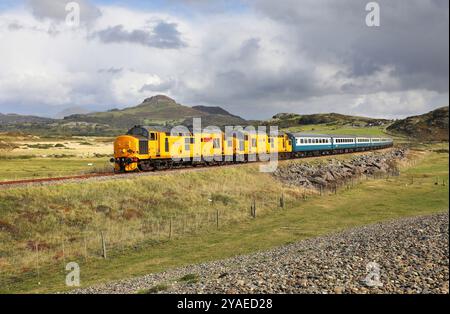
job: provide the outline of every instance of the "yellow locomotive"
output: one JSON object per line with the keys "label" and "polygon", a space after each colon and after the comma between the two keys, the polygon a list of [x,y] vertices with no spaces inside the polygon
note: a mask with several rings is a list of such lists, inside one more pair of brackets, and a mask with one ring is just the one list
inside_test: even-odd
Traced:
{"label": "yellow locomotive", "polygon": [[204,130],[198,133],[194,133],[186,129],[178,132],[161,127],[151,127],[138,125],[130,129],[126,135],[118,136],[114,143],[114,158],[110,161],[115,163],[115,172],[146,171],[183,166],[189,166],[217,164],[236,162],[256,161],[258,155],[275,153],[286,156],[292,151],[292,142],[286,134],[280,134],[276,136],[269,136],[263,133],[240,131],[234,132],[232,136],[228,136],[220,130]]}

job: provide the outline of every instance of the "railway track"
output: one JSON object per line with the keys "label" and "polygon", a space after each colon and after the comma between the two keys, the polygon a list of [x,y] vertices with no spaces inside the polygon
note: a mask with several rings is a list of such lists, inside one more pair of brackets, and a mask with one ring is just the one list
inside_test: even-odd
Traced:
{"label": "railway track", "polygon": [[[53,184],[92,179],[113,179],[130,178],[144,176],[160,175],[162,174],[175,172],[204,171],[212,168],[223,167],[236,167],[250,164],[247,162],[243,163],[227,164],[220,164],[200,166],[194,167],[194,166],[160,169],[157,171],[140,172],[120,173],[94,173],[79,175],[45,178],[26,179],[20,180],[4,181],[0,181],[0,190],[2,189],[25,186],[32,185],[49,185]],[[384,148],[386,149],[381,149],[362,152],[354,152],[345,155],[352,155],[370,153],[370,152],[387,150],[392,148]],[[328,157],[339,154],[333,154],[331,155],[302,157],[302,159],[319,158],[330,158]],[[265,162],[257,161],[259,162],[249,162],[252,164],[261,164]]]}
{"label": "railway track", "polygon": [[28,184],[41,183],[54,182],[72,180],[82,179],[86,179],[98,177],[108,177],[116,175],[113,173],[104,173],[102,174],[94,173],[92,174],[78,175],[59,177],[44,178],[28,179],[19,180],[7,181],[0,181],[0,186],[24,185]]}
{"label": "railway track", "polygon": [[[81,175],[65,176],[61,177],[41,178],[29,179],[6,181],[0,181],[0,188],[1,189],[32,185],[49,185],[58,183],[62,183],[74,181],[79,181],[91,179],[114,179],[129,178],[145,176],[161,175],[165,173],[195,171],[204,171],[211,168],[224,167],[235,167],[244,165],[249,163],[242,163],[240,164],[212,165],[197,167],[184,167],[165,169],[161,169],[157,171],[121,173],[94,173]],[[257,164],[262,162],[252,162],[252,164]]]}

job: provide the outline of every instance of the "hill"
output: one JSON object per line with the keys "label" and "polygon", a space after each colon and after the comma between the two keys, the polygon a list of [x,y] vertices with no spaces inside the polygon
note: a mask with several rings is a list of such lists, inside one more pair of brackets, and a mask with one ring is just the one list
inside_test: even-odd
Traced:
{"label": "hill", "polygon": [[445,106],[422,115],[412,116],[395,122],[386,129],[393,133],[401,134],[413,138],[426,141],[449,141],[449,107]]}
{"label": "hill", "polygon": [[4,114],[0,113],[0,125],[4,126],[8,125],[23,124],[44,123],[49,123],[53,121],[53,120],[54,119],[35,116],[28,115],[8,114]]}
{"label": "hill", "polygon": [[289,113],[279,113],[272,117],[272,119],[266,121],[266,124],[271,125],[277,125],[281,128],[286,128],[295,127],[303,125],[316,125],[321,124],[338,126],[342,126],[346,125],[351,126],[358,127],[381,126],[389,124],[391,120],[346,115],[335,113],[312,114],[304,115]]}
{"label": "hill", "polygon": [[231,114],[219,107],[208,107],[202,106],[190,107],[179,104],[174,100],[164,95],[157,95],[146,99],[140,104],[134,107],[125,108],[121,110],[117,109],[110,110],[106,112],[100,112],[85,114],[75,114],[64,118],[65,121],[72,121],[92,123],[105,124],[118,129],[126,129],[133,125],[141,124],[146,125],[157,125],[172,126],[181,124],[186,125],[192,124],[192,117],[202,117],[202,125],[215,125],[219,126],[241,124],[246,124],[245,120]]}

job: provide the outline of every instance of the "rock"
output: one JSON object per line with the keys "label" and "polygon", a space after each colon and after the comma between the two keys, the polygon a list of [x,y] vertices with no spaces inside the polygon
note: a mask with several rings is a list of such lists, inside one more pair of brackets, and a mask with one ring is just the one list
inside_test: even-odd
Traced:
{"label": "rock", "polygon": [[[71,293],[134,293],[138,290],[149,289],[159,286],[168,286],[162,293],[256,293],[314,293],[318,294],[329,293],[449,293],[449,212],[435,215],[406,218],[350,229],[346,231],[301,241],[262,252],[238,256],[228,259],[192,265],[130,279],[75,290]],[[381,285],[377,287],[363,285],[362,281],[367,277],[368,263],[377,263]],[[187,282],[179,279],[189,274],[197,274],[201,279],[195,282]],[[424,240],[418,239],[425,236]]]}

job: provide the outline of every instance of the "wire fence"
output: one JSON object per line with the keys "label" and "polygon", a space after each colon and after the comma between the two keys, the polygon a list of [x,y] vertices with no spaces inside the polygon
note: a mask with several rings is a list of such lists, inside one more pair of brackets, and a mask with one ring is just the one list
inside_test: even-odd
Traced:
{"label": "wire fence", "polygon": [[[112,259],[125,254],[130,250],[137,250],[189,236],[208,233],[247,220],[254,219],[287,208],[299,207],[300,202],[305,201],[314,196],[328,196],[350,190],[368,179],[387,180],[399,176],[399,169],[395,168],[386,173],[377,173],[349,178],[326,186],[320,186],[315,190],[306,190],[295,199],[283,192],[275,197],[263,195],[259,195],[248,200],[248,207],[237,209],[224,208],[212,202],[208,211],[157,218],[143,218],[131,226],[112,224],[105,220],[104,224],[95,229],[87,229],[74,234],[62,231],[50,237],[36,236],[30,239],[22,247],[12,246],[8,250],[0,249],[0,287],[12,286],[18,282],[29,279],[39,282],[42,271],[54,270],[58,272],[64,273],[66,264],[71,261],[89,262],[100,259]],[[423,184],[424,178],[419,175],[408,175],[405,180],[412,185]],[[446,186],[448,179],[436,177],[432,184]]]}

